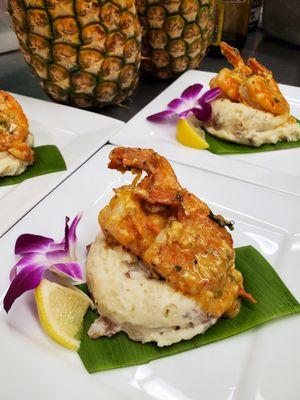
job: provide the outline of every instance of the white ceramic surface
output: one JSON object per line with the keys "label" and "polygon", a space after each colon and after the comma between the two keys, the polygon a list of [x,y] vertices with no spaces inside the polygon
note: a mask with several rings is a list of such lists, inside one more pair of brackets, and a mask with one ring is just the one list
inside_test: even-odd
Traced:
{"label": "white ceramic surface", "polygon": [[67,177],[102,146],[108,141],[109,137],[118,131],[125,124],[118,120],[98,114],[74,108],[19,95],[12,94],[20,103],[29,121],[30,131],[34,134],[35,146],[50,144],[56,145],[60,150],[67,165],[67,170],[55,173],[48,174],[37,177],[12,186],[0,187],[0,237],[16,222],[50,191]]}
{"label": "white ceramic surface", "polygon": [[[140,400],[299,400],[300,386],[299,376],[300,364],[300,316],[287,317],[229,339],[174,356],[155,361],[141,366],[126,368],[89,375],[85,370],[78,356],[54,343],[42,331],[37,319],[32,293],[28,293],[15,303],[8,316],[0,309],[0,341],[1,351],[0,374],[1,379],[0,398],[14,400],[56,399],[89,400],[117,400],[121,399]],[[261,187],[210,172],[173,163],[174,168],[181,183],[209,204],[213,211],[236,221],[233,237],[236,246],[252,244],[269,260],[294,295],[300,300],[300,216],[295,212],[300,200],[295,196]],[[64,215],[75,216],[80,210],[84,213],[78,229],[80,259],[84,260],[85,246],[93,240],[98,231],[97,214],[112,196],[112,189],[132,180],[130,173],[123,175],[106,167],[111,146],[105,146],[70,177],[51,193],[16,225],[0,239],[1,266],[0,273],[0,299],[4,295],[9,283],[8,277],[9,269],[16,262],[13,252],[15,240],[21,234],[27,232],[46,235],[59,239],[63,235]]]}
{"label": "white ceramic surface", "polygon": [[[203,92],[209,88],[209,80],[216,74],[200,71],[188,71],[178,79],[136,115],[114,136],[109,141],[114,144],[127,146],[150,147],[174,161],[212,171],[219,172],[226,176],[231,176],[242,180],[294,194],[300,195],[300,148],[244,155],[216,155],[204,150],[198,150],[183,146],[176,139],[176,127],[168,123],[158,124],[147,121],[146,117],[157,112],[164,110],[169,102],[180,95],[183,90],[194,83],[202,83],[204,87]],[[283,85],[279,85],[291,106],[291,114],[300,119],[300,88]]]}

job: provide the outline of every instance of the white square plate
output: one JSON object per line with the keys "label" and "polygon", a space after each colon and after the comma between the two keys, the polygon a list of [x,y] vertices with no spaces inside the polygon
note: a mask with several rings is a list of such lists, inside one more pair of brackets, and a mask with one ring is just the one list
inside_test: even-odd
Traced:
{"label": "white square plate", "polygon": [[[117,145],[147,147],[155,149],[156,151],[174,161],[208,170],[214,171],[246,181],[294,194],[300,195],[300,148],[243,155],[216,155],[205,150],[199,150],[186,147],[176,141],[174,125],[152,123],[146,120],[147,116],[164,110],[169,102],[176,97],[180,96],[181,92],[190,85],[201,82],[204,86],[203,92],[209,89],[209,81],[216,74],[193,70],[185,73],[129,121],[115,136],[111,138],[110,142]],[[290,104],[292,115],[300,119],[300,88],[283,85],[279,85]]]}
{"label": "white square plate", "polygon": [[16,222],[50,191],[67,177],[102,146],[108,141],[109,137],[117,132],[124,124],[123,122],[98,114],[74,108],[15,94],[12,94],[20,103],[29,121],[29,127],[34,136],[35,146],[50,144],[56,145],[60,150],[63,156],[67,166],[67,170],[55,173],[48,174],[33,178],[16,185],[10,186],[0,187],[0,199],[1,203],[0,212],[0,237]]}
{"label": "white square plate", "polygon": [[[8,315],[0,310],[1,377],[0,398],[14,400],[51,399],[94,400],[105,399],[156,400],[189,400],[193,399],[226,400],[299,400],[300,386],[299,376],[300,364],[300,316],[296,315],[278,320],[234,337],[174,356],[154,361],[148,364],[88,375],[77,354],[63,348],[52,341],[42,331],[37,318],[32,292],[28,293],[15,303]],[[294,212],[300,200],[295,196],[261,187],[210,172],[173,163],[173,167],[181,183],[209,204],[213,211],[237,222],[233,234],[235,246],[253,245],[269,260],[294,295],[300,298],[300,216]],[[108,156],[113,146],[105,146],[69,178],[58,187],[0,239],[1,257],[0,282],[0,298],[4,295],[9,283],[8,272],[16,261],[13,254],[15,241],[20,234],[27,232],[49,236],[59,240],[63,234],[65,214],[72,217],[83,210],[83,218],[78,227],[79,257],[83,263],[86,245],[92,242],[98,231],[97,214],[113,195],[112,189],[132,181],[132,174],[123,175],[107,168]]]}

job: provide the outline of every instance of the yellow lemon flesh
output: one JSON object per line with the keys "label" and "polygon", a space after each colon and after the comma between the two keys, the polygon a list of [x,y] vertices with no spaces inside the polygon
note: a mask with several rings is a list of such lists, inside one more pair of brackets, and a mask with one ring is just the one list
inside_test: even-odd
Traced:
{"label": "yellow lemon flesh", "polygon": [[205,132],[200,128],[195,127],[193,124],[185,119],[179,118],[177,125],[177,130],[176,139],[182,144],[186,146],[198,149],[205,149],[209,147],[209,145],[205,139]]}
{"label": "yellow lemon flesh", "polygon": [[39,285],[35,290],[35,297],[39,318],[43,329],[52,339],[63,346],[72,350],[79,350],[80,342],[77,337],[80,333],[82,326],[84,316],[87,310],[93,304],[87,295],[86,295],[76,287],[66,287],[48,280],[43,279]]}

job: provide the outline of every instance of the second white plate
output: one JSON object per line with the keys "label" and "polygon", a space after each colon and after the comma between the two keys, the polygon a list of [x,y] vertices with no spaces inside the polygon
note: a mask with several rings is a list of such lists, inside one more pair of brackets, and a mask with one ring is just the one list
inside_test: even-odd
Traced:
{"label": "second white plate", "polygon": [[17,221],[56,186],[65,179],[77,168],[108,141],[109,137],[116,133],[124,124],[124,123],[115,119],[98,114],[66,106],[19,95],[12,94],[19,101],[29,121],[30,131],[34,134],[35,146],[50,144],[56,145],[60,150],[67,165],[67,170],[60,172],[48,174],[33,178],[16,185],[3,187],[0,188],[0,199],[1,203],[0,212],[0,237]]}
{"label": "second white plate", "polygon": [[[260,185],[294,194],[300,195],[300,148],[244,155],[216,155],[204,150],[198,150],[186,147],[177,142],[175,128],[167,124],[152,123],[146,120],[147,116],[164,110],[169,102],[180,95],[182,91],[190,85],[200,83],[204,85],[203,92],[209,89],[209,81],[216,74],[193,70],[185,73],[127,123],[125,127],[109,140],[112,144],[127,146],[150,147],[170,159],[184,164],[215,172]],[[300,88],[283,85],[279,85],[290,104],[292,115],[300,119]]]}

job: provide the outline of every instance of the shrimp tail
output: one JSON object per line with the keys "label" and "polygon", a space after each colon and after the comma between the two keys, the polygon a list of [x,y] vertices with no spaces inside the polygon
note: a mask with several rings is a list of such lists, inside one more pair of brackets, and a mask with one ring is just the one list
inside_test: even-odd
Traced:
{"label": "shrimp tail", "polygon": [[263,76],[273,76],[272,72],[264,66],[258,62],[256,58],[249,58],[248,60],[248,64],[254,74],[260,75]]}
{"label": "shrimp tail", "polygon": [[177,189],[181,188],[174,172],[169,162],[151,149],[127,148],[119,147],[110,152],[110,162],[108,167],[112,169],[116,169],[122,172],[131,171],[136,174],[139,171],[145,171],[148,176],[141,181],[148,183],[142,185],[143,189],[153,187],[158,187],[162,190],[165,188],[178,190]]}
{"label": "shrimp tail", "polygon": [[221,52],[225,57],[228,61],[231,64],[236,68],[242,73],[248,76],[249,75],[251,74],[251,69],[247,66],[242,58],[238,49],[230,46],[230,45],[225,42],[221,42],[220,45]]}

